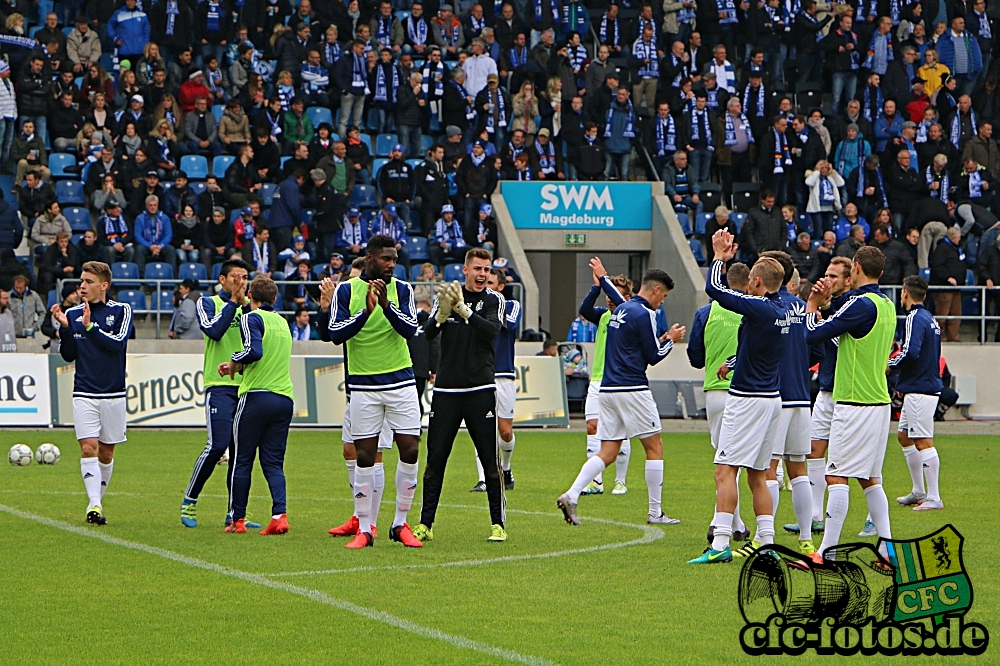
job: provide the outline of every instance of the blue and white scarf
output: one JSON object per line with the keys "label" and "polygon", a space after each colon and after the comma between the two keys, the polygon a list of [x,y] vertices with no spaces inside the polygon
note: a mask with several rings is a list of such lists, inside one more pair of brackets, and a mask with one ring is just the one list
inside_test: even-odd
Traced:
{"label": "blue and white scarf", "polygon": [[455,23],[452,28],[449,35],[446,26],[442,24],[441,27],[442,36],[446,43],[446,46],[455,46],[458,42],[461,32],[461,23]]}
{"label": "blue and white scarf", "polygon": [[976,14],[978,21],[979,34],[978,35],[980,39],[987,39],[992,40],[991,28],[989,18],[985,13],[981,14],[974,12]]}
{"label": "blue and white scarf", "polygon": [[282,111],[286,112],[290,110],[291,101],[296,97],[296,89],[291,85],[278,85],[275,93],[281,102]]}
{"label": "blue and white scarf", "polygon": [[569,47],[568,52],[571,68],[573,72],[578,74],[581,73],[582,68],[588,57],[587,49],[582,44],[574,47]]}
{"label": "blue and white scarf", "polygon": [[[939,198],[941,202],[947,204],[949,201],[950,177],[946,168],[939,181],[940,184],[939,189],[930,191],[930,198]],[[933,170],[933,166],[928,166],[925,172],[925,179],[928,186],[938,180]]]}
{"label": "blue and white scarf", "polygon": [[648,65],[644,63],[639,67],[638,75],[643,78],[658,78],[658,62],[655,39],[649,42],[639,39],[633,44],[632,54],[635,59],[641,61],[649,59]]}
{"label": "blue and white scarf", "polygon": [[367,83],[367,78],[365,74],[366,70],[366,64],[364,58],[352,52],[351,57],[353,58],[352,75],[352,82],[351,86],[353,95],[367,95],[369,91]]}
{"label": "blue and white scarf", "polygon": [[551,141],[544,146],[536,139],[534,145],[536,151],[539,159],[540,172],[546,174],[556,174],[556,155],[553,145]]}
{"label": "blue and white scarf", "polygon": [[719,102],[718,97],[719,89],[717,85],[715,88],[709,89],[706,88],[705,90],[707,102],[707,107],[713,111],[719,108]]}
{"label": "blue and white scarf", "polygon": [[819,179],[819,197],[820,205],[834,207],[834,196],[835,188],[831,180],[827,177],[821,175]]}
{"label": "blue and white scarf", "polygon": [[122,214],[114,218],[106,214],[104,215],[105,225],[105,235],[109,242],[113,244],[126,237],[128,232],[127,222]]}
{"label": "blue and white scarf", "polygon": [[[559,25],[561,20],[562,12],[561,6],[558,0],[552,0],[550,3],[553,20],[554,25]],[[534,8],[534,23],[541,23],[543,19],[542,5],[545,0],[533,0]]]}
{"label": "blue and white scarf", "polygon": [[[804,19],[818,26],[818,20],[813,16],[807,13],[804,13]],[[814,36],[815,41],[818,42],[822,40],[824,36],[821,29],[815,31]]]}
{"label": "blue and white scarf", "polygon": [[666,119],[657,117],[655,131],[657,152],[656,156],[661,157],[665,156],[669,153],[675,152],[677,148],[677,134],[676,123],[672,115],[668,114]]}
{"label": "blue and white scarf", "polygon": [[[880,168],[874,169],[878,192],[882,202],[882,207],[888,208],[888,202],[885,190],[883,177]],[[862,165],[858,167],[859,171],[858,178],[857,196],[860,200],[865,198],[864,190],[866,189],[866,179],[865,174],[868,170]]]}
{"label": "blue and white scarf", "polygon": [[684,23],[688,24],[696,18],[696,13],[694,8],[682,7],[677,14],[677,19],[678,23]]}
{"label": "blue and white scarf", "polygon": [[[498,87],[496,91],[495,113],[487,110],[485,128],[490,135],[495,134],[494,121],[501,127],[507,127],[507,118],[503,91]],[[492,102],[492,93],[489,88],[486,88],[487,102]],[[493,118],[496,114],[496,120]]]}
{"label": "blue and white scarf", "polygon": [[512,164],[515,161],[518,155],[525,152],[526,147],[523,143],[521,146],[515,146],[512,141],[508,143],[509,159]]}
{"label": "blue and white scarf", "polygon": [[450,243],[457,248],[464,248],[466,245],[462,228],[458,221],[453,219],[450,223],[442,217],[437,220],[435,232],[437,243]]}
{"label": "blue and white scarf", "polygon": [[171,153],[169,145],[169,141],[161,137],[157,137],[157,145],[159,153],[160,161],[167,162],[171,162]]}
{"label": "blue and white scarf", "polygon": [[177,0],[167,0],[166,7],[167,22],[165,30],[165,34],[168,36],[173,36],[175,31],[176,21],[176,17],[180,14]]}
{"label": "blue and white scarf", "polygon": [[[945,237],[940,240],[950,245],[956,249],[958,253],[958,257],[960,261],[965,262],[966,256],[962,248],[956,245],[947,237]],[[970,180],[970,197],[971,195],[971,178]]]}
{"label": "blue and white scarf", "polygon": [[893,27],[898,26],[901,20],[901,4],[900,0],[889,0],[889,16]]}
{"label": "blue and white scarf", "polygon": [[465,115],[466,119],[472,121],[475,117],[475,112],[472,106],[468,103],[467,99],[469,95],[464,86],[456,81],[452,80],[451,83],[459,92],[465,103]]}
{"label": "blue and white scarf", "polygon": [[847,40],[848,43],[852,44],[855,48],[850,51],[850,56],[851,70],[854,71],[858,69],[860,56],[857,49],[857,35],[851,31],[844,32],[842,29],[838,28],[836,32]]}
{"label": "blue and white scarf", "polygon": [[736,7],[733,0],[715,0],[715,4],[717,9],[717,14],[725,13],[725,17],[718,20],[720,25],[725,25],[734,24],[738,22]]}
{"label": "blue and white scarf", "polygon": [[343,221],[343,226],[342,239],[347,247],[354,245],[360,246],[364,245],[364,227],[359,217],[358,223],[351,223],[348,217],[345,215]]}
{"label": "blue and white scarf", "polygon": [[332,44],[328,42],[324,43],[324,55],[326,62],[332,65],[342,56],[342,48],[339,42],[334,41]]}
{"label": "blue and white scarf", "polygon": [[[756,100],[755,117],[764,117],[766,109],[765,96],[765,87],[762,82],[757,91]],[[743,110],[745,111],[749,109],[749,103],[752,86],[748,83],[745,89],[743,97]]]}
{"label": "blue and white scarf", "polygon": [[857,21],[867,21],[869,17],[875,17],[877,20],[879,0],[860,0],[858,9],[857,10]]}
{"label": "blue and white scarf", "polygon": [[[872,35],[865,59],[861,65],[865,68],[870,70],[873,66],[875,58],[875,47],[877,39],[883,36],[876,30]],[[885,50],[885,54],[886,64],[891,63],[894,59],[894,55],[892,37],[891,31],[884,35],[886,41]]]}
{"label": "blue and white scarf", "polygon": [[375,40],[384,48],[391,48],[392,44],[391,42],[392,24],[393,16],[385,17],[380,14],[376,17],[376,29]]}
{"label": "blue and white scarf", "polygon": [[681,68],[679,72],[675,77],[672,83],[673,88],[679,88],[681,83],[682,79],[690,77],[690,68],[689,63],[685,63],[674,54],[671,52],[670,56],[672,65],[672,67],[676,67],[681,63]]}
{"label": "blue and white scarf", "polygon": [[[707,109],[699,111],[696,109],[691,111],[690,115],[691,131],[691,138],[692,142],[698,141],[704,138],[708,148],[708,150],[712,150],[712,133],[710,117]],[[704,130],[704,137],[701,135]]]}
{"label": "blue and white scarf", "polygon": [[526,64],[528,60],[528,54],[529,52],[527,46],[520,47],[520,51],[516,46],[509,49],[509,54],[511,69],[516,70],[517,68]]}
{"label": "blue and white scarf", "polygon": [[[627,100],[628,110],[628,117],[623,135],[624,138],[631,139],[635,139],[635,132],[636,118],[631,100]],[[610,106],[606,118],[606,122],[604,136],[606,138],[611,138],[612,134],[613,118],[614,111],[617,103],[613,102]]]}
{"label": "blue and white scarf", "polygon": [[638,19],[638,25],[637,32],[640,40],[643,32],[646,27],[650,27],[652,30],[652,41],[654,45],[657,44],[658,36],[658,30],[654,20],[652,19],[646,21],[640,16]]}
{"label": "blue and white scarf", "polygon": [[269,108],[265,111],[265,117],[271,127],[271,136],[276,138],[282,133],[281,122],[281,113],[275,114],[272,118],[272,114]]}
{"label": "blue and white scarf", "polygon": [[407,32],[410,42],[414,45],[424,45],[427,41],[427,23],[423,16],[415,19],[412,15],[407,18]]}
{"label": "blue and white scarf", "polygon": [[735,71],[732,65],[729,61],[724,61],[722,77],[718,77],[717,65],[714,60],[710,64],[712,71],[715,71],[717,75],[719,87],[726,89],[729,93],[734,94],[736,90],[735,85],[736,82]]}
{"label": "blue and white scarf", "polygon": [[[422,73],[423,78],[422,85],[422,90],[426,99],[439,99],[443,97],[444,93],[444,79],[447,75],[447,68],[442,62],[434,63],[427,61]],[[433,82],[433,92],[430,87]]]}
{"label": "blue and white scarf", "polygon": [[612,24],[614,34],[610,42],[608,40],[608,29],[609,25],[607,13],[605,13],[602,18],[599,33],[600,44],[602,44],[614,47],[619,45],[620,36],[619,21],[617,18],[613,19]]}
{"label": "blue and white scarf", "polygon": [[915,142],[918,144],[924,143],[927,141],[930,124],[925,121],[921,121],[918,125],[916,131],[916,135]]}
{"label": "blue and white scarf", "polygon": [[[960,149],[962,115],[960,111],[956,111],[953,115],[950,125],[950,141],[957,150]],[[972,136],[978,135],[978,126],[976,116],[974,109],[970,106],[969,113],[969,118],[971,126],[971,132]]]}
{"label": "blue and white scarf", "polygon": [[980,198],[982,195],[982,188],[983,180],[980,173],[981,169],[968,173],[963,170],[963,174],[968,175],[968,187],[970,199]]}
{"label": "blue and white scarf", "polygon": [[474,16],[470,14],[469,19],[473,34],[478,37],[482,32],[485,27],[487,27],[487,23],[485,18],[478,19]]}
{"label": "blue and white scarf", "polygon": [[[727,146],[732,146],[737,144],[737,131],[731,114],[727,112],[725,115],[725,133],[724,144]],[[750,125],[745,115],[741,113],[739,117],[742,129],[746,132],[748,143],[754,143],[754,139]]]}
{"label": "blue and white scarf", "polygon": [[787,138],[783,132],[779,132],[776,128],[772,127],[775,143],[773,169],[773,173],[778,174],[783,174],[786,166],[791,166],[792,162],[790,150],[788,145]]}
{"label": "blue and white scarf", "polygon": [[529,181],[533,180],[531,171],[530,166],[526,166],[525,170],[515,169],[515,176],[517,181]]}
{"label": "blue and white scarf", "polygon": [[376,79],[375,86],[374,101],[393,103],[396,101],[395,97],[396,91],[399,87],[400,83],[399,70],[394,64],[390,63],[388,65],[392,72],[391,89],[387,88],[386,83],[385,65],[380,62],[376,67]]}
{"label": "blue and white scarf", "polygon": [[877,118],[878,114],[882,109],[884,105],[884,100],[882,91],[880,87],[875,88],[876,92],[875,106],[873,106],[870,93],[872,86],[866,84],[863,95],[863,114],[866,120],[870,122],[874,122],[874,118]]}
{"label": "blue and white scarf", "polygon": [[222,13],[220,5],[216,2],[214,3],[210,0],[208,0],[207,17],[207,22],[206,29],[211,32],[219,32],[221,28],[221,19]]}
{"label": "blue and white scarf", "polygon": [[252,243],[253,264],[258,273],[267,273],[269,269],[269,242],[265,242],[259,246],[255,239]]}

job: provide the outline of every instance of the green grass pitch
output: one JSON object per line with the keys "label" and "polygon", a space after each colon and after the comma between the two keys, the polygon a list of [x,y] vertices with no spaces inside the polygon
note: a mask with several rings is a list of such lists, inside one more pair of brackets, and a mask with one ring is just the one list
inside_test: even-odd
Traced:
{"label": "green grass pitch", "polygon": [[[714,487],[707,434],[665,434],[664,510],[683,524],[649,528],[644,523],[647,508],[641,448],[632,458],[628,495],[581,498],[582,527],[564,525],[554,500],[572,481],[584,459],[585,435],[560,432],[519,431],[513,465],[518,487],[508,494],[508,542],[489,545],[485,495],[468,493],[475,480],[472,443],[462,433],[452,456],[433,541],[420,550],[405,549],[387,539],[393,513],[395,453],[386,454],[386,491],[379,522],[380,536],[372,550],[348,551],[326,531],[350,516],[352,509],[338,432],[293,431],[287,457],[289,534],[279,537],[223,534],[226,483],[218,467],[199,502],[199,528],[186,530],[179,522],[179,503],[205,436],[200,430],[134,431],[120,449],[105,506],[111,524],[100,529],[84,524],[86,502],[78,467],[78,448],[71,431],[4,431],[0,445],[57,443],[63,459],[56,467],[0,468],[0,611],[5,633],[0,662],[7,664],[508,664],[759,664],[741,652],[737,638],[742,622],[735,599],[739,564],[690,568],[684,561],[701,553],[713,506]],[[976,594],[969,617],[1000,633],[1000,567],[997,563],[997,440],[985,436],[940,436],[945,512],[917,512],[897,506],[892,499],[909,491],[909,476],[895,440],[888,445],[885,482],[896,538],[920,537],[950,521],[966,538],[964,557]],[[265,523],[271,508],[263,478],[256,469],[249,512]],[[861,491],[854,485],[846,538],[861,528],[866,510]],[[777,542],[795,545],[779,525],[794,520],[789,492],[781,492]],[[808,654],[794,658],[797,664],[846,659]],[[921,663],[952,663],[970,658],[934,657]],[[979,663],[1000,663],[993,645]],[[410,523],[419,521],[419,488]],[[868,664],[903,660],[867,657]],[[753,524],[745,502],[743,518]]]}

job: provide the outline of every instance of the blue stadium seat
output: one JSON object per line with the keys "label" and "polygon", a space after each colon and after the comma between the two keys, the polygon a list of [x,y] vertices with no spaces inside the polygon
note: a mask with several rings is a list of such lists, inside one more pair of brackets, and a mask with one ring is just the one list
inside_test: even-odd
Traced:
{"label": "blue stadium seat", "polygon": [[373,153],[373,147],[371,138],[369,134],[362,133],[360,136],[360,140],[365,144],[368,149],[369,153]]}
{"label": "blue stadium seat", "polygon": [[164,262],[152,262],[146,264],[144,277],[147,281],[147,285],[151,287],[155,287],[154,280],[173,280],[174,274],[172,265]]}
{"label": "blue stadium seat", "polygon": [[695,259],[699,265],[703,265],[706,262],[703,254],[702,243],[700,239],[692,238],[688,242]]}
{"label": "blue stadium seat", "polygon": [[284,310],[282,292],[281,288],[279,288],[275,302],[273,306],[275,311],[280,311]]}
{"label": "blue stadium seat", "polygon": [[416,169],[424,160],[421,158],[410,158],[405,160],[408,165],[413,169]]}
{"label": "blue stadium seat", "polygon": [[73,155],[65,153],[53,153],[49,155],[48,164],[52,178],[61,178],[78,179],[80,175],[73,173],[65,172],[66,167],[76,166],[76,160]]}
{"label": "blue stadium seat", "polygon": [[689,219],[688,214],[684,213],[676,213],[677,218],[685,237],[689,237],[692,235],[692,231]]}
{"label": "blue stadium seat", "polygon": [[461,282],[465,280],[462,271],[463,264],[457,263],[453,264],[449,264],[445,266],[443,278],[446,282],[450,282],[457,280]]}
{"label": "blue stadium seat", "polygon": [[318,127],[321,123],[325,122],[333,125],[333,119],[332,114],[329,108],[317,106],[306,108],[306,112],[312,123],[314,128]]}
{"label": "blue stadium seat", "polygon": [[212,107],[212,112],[214,117],[217,123],[220,121],[227,106],[220,104],[213,104]]}
{"label": "blue stadium seat", "polygon": [[312,268],[312,275],[314,280],[321,280],[320,276],[322,272],[327,265],[326,263],[320,262],[315,264]]}
{"label": "blue stadium seat", "polygon": [[232,210],[231,209],[229,221],[230,225],[234,225],[237,219],[239,219],[241,209],[237,207]]}
{"label": "blue stadium seat", "polygon": [[428,238],[421,236],[410,236],[407,246],[411,262],[423,262],[429,260],[428,245]]}
{"label": "blue stadium seat", "polygon": [[74,180],[56,181],[55,192],[57,201],[62,205],[69,204],[79,204],[83,205],[87,203],[85,196],[82,182]]}
{"label": "blue stadium seat", "polygon": [[99,63],[104,69],[108,74],[112,73],[114,65],[113,61],[113,57],[111,53],[107,52],[103,52],[99,59]]}
{"label": "blue stadium seat", "polygon": [[212,165],[212,173],[220,179],[224,176],[225,172],[229,166],[235,161],[236,157],[229,155],[220,155],[215,157],[214,157]]}
{"label": "blue stadium seat", "polygon": [[371,225],[379,214],[379,209],[371,209],[363,211],[360,219],[366,227],[370,227]]}
{"label": "blue stadium seat", "polygon": [[51,309],[53,305],[56,305],[58,301],[58,297],[56,289],[51,289],[47,294],[47,299],[46,308]]}
{"label": "blue stadium seat", "polygon": [[37,32],[40,31],[43,26],[39,25],[37,25],[28,29],[28,37],[33,38],[34,38]]}
{"label": "blue stadium seat", "polygon": [[178,277],[180,280],[191,279],[203,282],[207,279],[207,271],[203,263],[186,263],[180,265]]}
{"label": "blue stadium seat", "polygon": [[930,268],[919,268],[919,276],[925,280],[929,282],[930,276]]}
{"label": "blue stadium seat", "polygon": [[213,282],[217,282],[221,274],[221,265],[222,267],[221,261],[213,264],[212,274],[212,278]]}
{"label": "blue stadium seat", "polygon": [[372,167],[372,179],[377,182],[380,170],[389,160],[383,157],[380,157],[373,160]]}
{"label": "blue stadium seat", "polygon": [[[14,175],[0,175],[0,188],[3,192],[8,193],[15,187]],[[18,183],[16,187],[20,187],[22,183]],[[11,201],[10,203],[15,203]]]}
{"label": "blue stadium seat", "polygon": [[84,208],[73,206],[62,208],[62,213],[69,223],[72,231],[82,233],[92,228],[90,214],[88,210]]}
{"label": "blue stadium seat", "polygon": [[410,16],[410,11],[402,10],[398,10],[394,12],[394,16],[402,23],[407,18]]}
{"label": "blue stadium seat", "polygon": [[729,219],[733,221],[736,225],[737,233],[741,232],[743,224],[748,217],[747,213],[738,212],[734,212],[730,214]]}
{"label": "blue stadium seat", "polygon": [[286,162],[290,160],[293,156],[282,156],[280,159],[280,165],[283,171]]}
{"label": "blue stadium seat", "polygon": [[382,157],[386,157],[388,156],[393,145],[398,143],[398,136],[394,134],[379,134],[376,139],[376,155]]}
{"label": "blue stadium seat", "polygon": [[314,209],[302,209],[301,212],[302,215],[301,220],[306,226],[312,226],[312,222],[316,212]]}
{"label": "blue stadium seat", "polygon": [[145,294],[141,291],[130,289],[123,289],[118,291],[115,300],[121,303],[126,303],[131,306],[132,310],[136,313],[147,311],[147,306]]}
{"label": "blue stadium seat", "polygon": [[189,187],[194,193],[197,196],[205,192],[208,186],[203,182],[189,182]]}
{"label": "blue stadium seat", "polygon": [[421,146],[420,146],[422,155],[427,150],[433,146],[435,141],[433,136],[424,133],[421,137]]}
{"label": "blue stadium seat", "polygon": [[162,312],[173,312],[174,308],[173,297],[173,291],[168,289],[166,289],[152,292],[152,309]]}
{"label": "blue stadium seat", "polygon": [[112,279],[115,284],[122,286],[139,286],[139,272],[138,265],[132,262],[117,262],[111,265],[112,273]]}
{"label": "blue stadium seat", "polygon": [[262,197],[265,206],[270,207],[273,202],[274,195],[277,189],[277,185],[273,183],[264,183],[260,192],[260,196]]}
{"label": "blue stadium seat", "polygon": [[[410,277],[410,282],[416,282],[419,280],[421,271],[422,263],[415,263],[411,266]],[[435,273],[438,271],[437,266],[435,266]]]}
{"label": "blue stadium seat", "polygon": [[74,246],[78,246],[83,237],[83,233],[74,233],[71,237],[71,242]]}
{"label": "blue stadium seat", "polygon": [[406,270],[401,264],[396,264],[393,271],[393,276],[397,279],[402,281],[406,281],[407,277]]}
{"label": "blue stadium seat", "polygon": [[198,155],[186,155],[181,157],[180,164],[180,169],[186,172],[189,179],[194,180],[202,180],[206,179],[209,173],[208,168],[208,161],[204,156]]}
{"label": "blue stadium seat", "polygon": [[714,213],[702,213],[695,216],[694,234],[703,236],[706,232],[707,226],[707,222],[714,217]]}
{"label": "blue stadium seat", "polygon": [[64,35],[68,37],[75,28],[75,26],[66,26],[62,28]]}
{"label": "blue stadium seat", "polygon": [[361,208],[379,208],[377,192],[374,186],[361,184],[356,184],[351,193],[351,205]]}

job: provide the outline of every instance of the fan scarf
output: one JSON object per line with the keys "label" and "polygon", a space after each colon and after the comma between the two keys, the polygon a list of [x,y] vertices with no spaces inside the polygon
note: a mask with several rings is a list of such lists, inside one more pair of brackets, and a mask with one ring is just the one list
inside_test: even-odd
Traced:
{"label": "fan scarf", "polygon": [[207,30],[214,32],[219,32],[220,30],[221,9],[218,3],[214,3],[209,0],[207,12]]}
{"label": "fan scarf", "polygon": [[269,266],[269,245],[267,241],[260,245],[255,241],[252,242],[253,250],[253,256],[254,266],[259,273],[267,273]]}
{"label": "fan scarf", "polygon": [[410,42],[415,45],[422,45],[426,44],[427,36],[427,24],[422,16],[416,20],[412,15],[407,18],[407,32]]}
{"label": "fan scarf", "polygon": [[698,111],[693,109],[690,116],[691,128],[691,138],[692,142],[702,140],[701,132],[703,127],[705,135],[704,139],[709,150],[712,150],[712,135],[711,124],[707,110]]}
{"label": "fan scarf", "polygon": [[[878,193],[882,202],[882,207],[887,208],[889,207],[887,198],[885,192],[883,177],[880,168],[875,168],[875,175],[878,187]],[[866,180],[865,173],[867,170],[863,165],[858,167],[860,171],[858,177],[858,182],[857,197],[861,199],[867,198],[864,193]]]}
{"label": "fan scarf", "polygon": [[551,141],[543,147],[536,138],[534,145],[535,149],[539,157],[540,172],[547,174],[552,174],[556,173],[556,157]]}
{"label": "fan scarf", "polygon": [[[875,51],[875,44],[880,35],[877,30],[872,35],[867,54],[862,66],[867,69],[871,69],[874,63]],[[892,35],[891,31],[884,35],[886,42],[886,64],[890,63],[894,60]]]}
{"label": "fan scarf", "polygon": [[386,79],[385,68],[381,62],[376,67],[376,83],[375,88],[374,101],[379,102],[387,102],[391,103],[395,102],[395,92],[398,88],[400,84],[399,71],[395,65],[389,64],[392,74],[392,85],[391,90],[386,88]]}
{"label": "fan scarf", "polygon": [[451,83],[459,92],[465,103],[465,115],[466,119],[472,121],[475,117],[475,111],[469,104],[467,100],[469,96],[464,86],[456,81],[452,80]]}
{"label": "fan scarf", "polygon": [[352,70],[352,95],[367,95],[369,91],[368,88],[365,74],[366,68],[365,62],[363,58],[352,52],[353,63]]}
{"label": "fan scarf", "polygon": [[819,181],[820,193],[819,197],[821,206],[834,206],[834,187],[832,181],[827,177],[821,175]]}
{"label": "fan scarf", "polygon": [[[625,129],[623,133],[623,137],[629,139],[635,138],[635,133],[634,129],[636,120],[631,100],[628,100],[628,118]],[[611,138],[612,134],[612,121],[616,103],[612,103],[608,111],[606,118],[606,122],[604,136],[606,138]]]}
{"label": "fan scarf", "polygon": [[119,214],[118,216],[113,218],[105,213],[105,236],[112,245],[118,241],[119,235],[123,240],[126,236],[128,231],[127,223],[123,215]]}
{"label": "fan scarf", "polygon": [[725,18],[719,18],[719,24],[724,25],[737,23],[737,15],[735,3],[731,0],[716,0],[715,2],[717,10],[717,14],[725,14]]}
{"label": "fan scarf", "polygon": [[[443,63],[434,63],[427,61],[422,73],[423,79],[422,86],[422,90],[426,98],[440,99],[444,94],[444,77],[447,72]],[[430,88],[431,81],[434,84],[433,93],[431,93]]]}
{"label": "fan scarf", "polygon": [[676,149],[676,123],[673,117],[669,113],[665,120],[658,118],[656,125],[656,135],[657,157],[665,156],[668,152],[673,153]]}
{"label": "fan scarf", "polygon": [[632,54],[635,59],[641,61],[647,59],[651,62],[647,64],[643,63],[638,72],[639,76],[645,78],[658,78],[658,63],[655,39],[649,42],[639,39],[634,43]]}
{"label": "fan scarf", "polygon": [[[690,77],[690,72],[689,63],[683,63],[679,72],[675,77],[672,83],[673,88],[679,88],[681,83],[682,79]],[[676,67],[683,62],[675,55],[671,52],[670,56],[672,65],[672,67]]]}
{"label": "fan scarf", "polygon": [[[485,126],[487,131],[490,135],[495,134],[494,121],[501,127],[507,127],[507,119],[503,92],[498,88],[496,92],[495,112],[487,112]],[[492,93],[487,87],[487,102],[493,102]]]}
{"label": "fan scarf", "polygon": [[177,0],[167,0],[166,10],[167,22],[165,32],[166,36],[173,36],[175,31],[176,21],[176,17],[180,14]]}
{"label": "fan scarf", "polygon": [[884,102],[883,94],[880,87],[875,88],[876,92],[875,107],[873,107],[871,97],[872,85],[866,85],[863,95],[863,114],[866,120],[873,122],[879,111],[883,108]]}
{"label": "fan scarf", "polygon": [[[726,146],[732,146],[737,144],[737,134],[732,115],[728,111],[725,115],[725,138],[724,142]],[[754,143],[754,139],[750,125],[745,115],[741,113],[739,117],[741,124],[747,135],[748,143]]]}
{"label": "fan scarf", "polygon": [[[939,189],[930,191],[931,198],[938,198],[943,203],[947,204],[949,201],[950,177],[946,169],[941,176]],[[926,183],[930,185],[937,180],[932,166],[928,166],[925,172]]]}
{"label": "fan scarf", "polygon": [[376,18],[377,22],[376,31],[376,41],[384,48],[391,48],[392,16],[385,17],[380,14]]}
{"label": "fan scarf", "polygon": [[[961,111],[956,111],[953,115],[950,125],[950,141],[958,151],[960,144],[962,116]],[[978,135],[978,126],[975,111],[970,107],[969,114],[972,136]]]}
{"label": "fan scarf", "polygon": [[772,127],[772,131],[775,139],[774,160],[774,167],[773,172],[776,174],[784,174],[784,167],[792,165],[791,155],[787,141],[787,137],[783,133]]}
{"label": "fan scarf", "polygon": [[[756,102],[755,117],[764,117],[765,113],[765,89],[762,82],[758,89],[756,97]],[[748,83],[744,91],[743,102],[743,107],[744,111],[749,109],[749,103],[752,86]]]}
{"label": "fan scarf", "polygon": [[608,30],[609,24],[607,14],[605,13],[602,18],[599,34],[600,42],[602,44],[614,47],[619,45],[620,32],[619,27],[619,22],[617,18],[613,19],[612,24],[614,33],[611,43],[608,42]]}

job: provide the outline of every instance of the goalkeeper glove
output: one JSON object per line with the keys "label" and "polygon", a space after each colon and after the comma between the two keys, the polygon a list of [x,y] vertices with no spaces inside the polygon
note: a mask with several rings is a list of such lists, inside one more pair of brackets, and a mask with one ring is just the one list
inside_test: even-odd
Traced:
{"label": "goalkeeper glove", "polygon": [[447,286],[439,291],[438,296],[438,308],[435,319],[438,324],[442,324],[447,321],[451,314],[452,310],[452,305],[450,297],[448,293]]}

